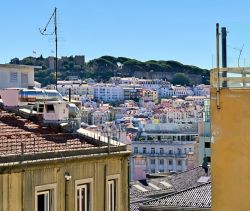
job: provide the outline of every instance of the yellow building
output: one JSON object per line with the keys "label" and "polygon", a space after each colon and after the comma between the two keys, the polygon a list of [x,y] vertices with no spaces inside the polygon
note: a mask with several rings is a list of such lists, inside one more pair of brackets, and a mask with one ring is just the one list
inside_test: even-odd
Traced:
{"label": "yellow building", "polygon": [[249,198],[250,194],[250,131],[249,127],[250,113],[250,78],[245,76],[250,73],[249,69],[243,68],[226,68],[219,71],[227,71],[227,78],[217,77],[218,75],[217,70],[211,71],[211,131],[212,153],[212,211],[250,211],[250,202]]}
{"label": "yellow building", "polygon": [[8,113],[0,109],[0,211],[89,211],[127,211],[129,202],[128,197],[128,157],[130,153],[127,149],[125,145],[82,129],[78,130],[77,134],[69,134],[59,133],[53,129],[44,127],[35,123],[21,118],[12,113]]}
{"label": "yellow building", "polygon": [[142,93],[142,97],[144,100],[145,101],[150,101],[157,102],[158,100],[158,94],[156,90],[147,89],[143,89]]}

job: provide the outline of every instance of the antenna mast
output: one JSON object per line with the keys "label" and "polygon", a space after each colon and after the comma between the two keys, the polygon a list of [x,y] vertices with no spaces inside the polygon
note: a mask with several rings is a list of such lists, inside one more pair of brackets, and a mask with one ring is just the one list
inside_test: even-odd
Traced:
{"label": "antenna mast", "polygon": [[[51,35],[55,35],[55,51],[56,49],[55,64],[56,70],[55,75],[56,85],[56,89],[57,91],[57,86],[58,70],[58,61],[57,48],[58,48],[57,44],[58,40],[57,31],[57,9],[56,6],[49,20],[43,30],[42,30],[39,28],[40,33],[45,36]],[[50,33],[46,33],[47,29],[48,26],[53,18],[54,18],[54,31]]]}

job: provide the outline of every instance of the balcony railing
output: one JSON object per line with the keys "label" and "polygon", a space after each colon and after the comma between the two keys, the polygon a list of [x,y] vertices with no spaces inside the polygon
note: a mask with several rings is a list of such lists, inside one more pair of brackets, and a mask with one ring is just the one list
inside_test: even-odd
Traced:
{"label": "balcony railing", "polygon": [[219,72],[217,68],[210,71],[210,82],[212,87],[217,88],[250,88],[250,67],[239,67],[237,68],[221,68],[220,67]]}
{"label": "balcony railing", "polygon": [[[184,145],[191,144],[194,142],[192,141],[160,141],[146,140],[148,141],[142,140],[144,141],[134,141],[133,140],[132,145],[142,144],[143,145],[147,144],[148,145],[152,144],[167,145]],[[195,139],[194,141],[196,141]]]}
{"label": "balcony railing", "polygon": [[133,156],[140,155],[140,156],[155,157],[164,157],[179,158],[186,158],[187,156],[187,154],[181,153],[148,153],[136,152],[138,153],[133,153]]}

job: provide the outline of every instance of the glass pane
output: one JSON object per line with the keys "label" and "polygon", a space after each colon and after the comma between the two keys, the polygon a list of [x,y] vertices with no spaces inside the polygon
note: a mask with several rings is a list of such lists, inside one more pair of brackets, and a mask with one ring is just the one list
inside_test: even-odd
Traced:
{"label": "glass pane", "polygon": [[45,209],[44,205],[46,204],[44,204],[45,198],[44,194],[39,194],[41,195],[37,195],[37,211],[44,211]]}
{"label": "glass pane", "polygon": [[80,195],[79,197],[80,192],[78,188],[77,190],[77,206],[76,204],[77,208],[77,211],[80,211],[80,203],[79,205],[80,201],[79,199]]}
{"label": "glass pane", "polygon": [[81,197],[82,203],[82,210],[80,211],[87,211],[86,208],[86,201],[85,203],[86,198],[85,189],[87,188],[82,188],[81,190],[82,196],[81,194],[82,199]]}

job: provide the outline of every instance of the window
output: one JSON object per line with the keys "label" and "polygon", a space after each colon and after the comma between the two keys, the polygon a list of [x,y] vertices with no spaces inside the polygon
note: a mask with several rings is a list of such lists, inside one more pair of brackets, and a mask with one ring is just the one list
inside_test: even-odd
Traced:
{"label": "window", "polygon": [[93,200],[92,191],[93,179],[91,178],[88,179],[78,180],[75,181],[75,210],[78,211],[91,211],[92,209]]}
{"label": "window", "polygon": [[211,148],[210,143],[211,142],[205,142],[205,148]]}
{"label": "window", "polygon": [[134,147],[134,153],[138,153],[138,147]]}
{"label": "window", "polygon": [[160,165],[164,165],[164,159],[160,159],[159,162]]}
{"label": "window", "polygon": [[16,72],[10,72],[10,81],[11,83],[15,83],[18,82],[18,73]]}
{"label": "window", "polygon": [[28,73],[21,73],[21,82],[22,86],[27,86],[28,84]]}
{"label": "window", "polygon": [[169,154],[172,155],[173,153],[173,151],[171,150],[169,150]]}
{"label": "window", "polygon": [[164,153],[164,149],[162,148],[160,148],[160,154],[163,154]]}
{"label": "window", "polygon": [[146,153],[146,147],[143,147],[143,153]]}
{"label": "window", "polygon": [[155,148],[151,148],[151,154],[155,154]]}
{"label": "window", "polygon": [[77,196],[76,194],[77,200],[77,211],[88,211],[89,209],[89,184],[85,184],[81,185],[78,185],[77,188]]}
{"label": "window", "polygon": [[106,205],[107,209],[104,210],[111,211],[115,211],[120,210],[120,197],[119,193],[120,187],[119,183],[120,179],[119,180],[120,176],[119,174],[115,175],[111,175],[107,176],[106,185]]}
{"label": "window", "polygon": [[171,165],[173,165],[173,160],[169,160],[168,164]]}
{"label": "window", "polygon": [[46,109],[48,113],[54,113],[55,111],[53,104],[48,104],[47,106],[46,104]]}
{"label": "window", "polygon": [[50,191],[41,191],[43,192],[38,192],[37,195],[37,211],[50,211],[51,205]]}
{"label": "window", "polygon": [[155,163],[155,159],[151,159],[150,161],[151,165],[154,165]]}
{"label": "window", "polygon": [[51,185],[39,186],[35,187],[35,211],[55,211],[56,209],[56,200],[55,202],[56,196],[55,197],[56,191],[56,185],[55,184]]}
{"label": "window", "polygon": [[182,164],[182,160],[178,160],[177,163],[178,166],[181,166]]}
{"label": "window", "polygon": [[179,147],[177,150],[179,155],[180,153],[181,155],[181,149]]}
{"label": "window", "polygon": [[151,169],[151,173],[155,173],[155,169]]}
{"label": "window", "polygon": [[116,209],[116,180],[109,180],[108,183],[108,211],[115,211]]}

